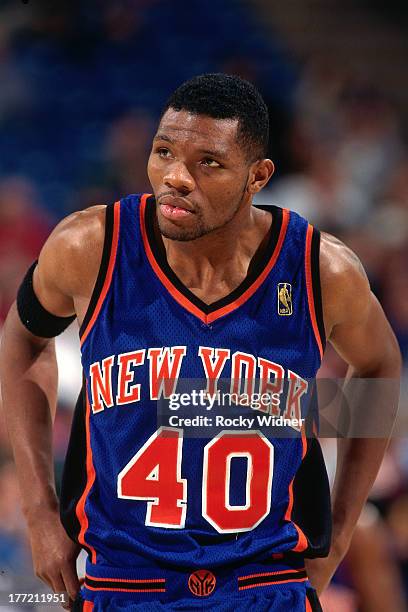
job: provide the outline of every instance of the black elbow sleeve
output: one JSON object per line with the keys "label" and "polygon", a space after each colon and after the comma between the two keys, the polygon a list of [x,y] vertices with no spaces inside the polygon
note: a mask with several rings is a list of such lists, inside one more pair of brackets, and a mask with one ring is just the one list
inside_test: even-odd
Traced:
{"label": "black elbow sleeve", "polygon": [[56,336],[63,332],[74,320],[76,316],[63,317],[57,316],[47,311],[40,303],[34,291],[33,284],[33,273],[38,261],[35,261],[27,272],[19,288],[17,296],[17,308],[20,319],[24,326],[34,335],[45,338],[51,338]]}

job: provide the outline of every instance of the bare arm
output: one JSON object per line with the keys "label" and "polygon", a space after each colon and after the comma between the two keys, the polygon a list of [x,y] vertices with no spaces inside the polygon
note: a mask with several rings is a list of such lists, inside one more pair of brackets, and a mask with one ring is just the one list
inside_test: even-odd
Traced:
{"label": "bare arm", "polygon": [[[4,412],[14,455],[22,498],[23,510],[28,524],[35,572],[56,591],[67,591],[73,599],[79,586],[74,563],[80,549],[67,536],[60,522],[57,496],[55,491],[52,448],[52,427],[57,401],[57,369],[54,340],[40,338],[29,332],[21,322],[14,303],[4,325],[0,357],[0,371]],[[91,293],[101,255],[104,227],[100,207],[72,215],[62,222],[53,232],[42,249],[33,280],[34,290],[42,305],[51,313],[60,316],[68,316],[84,309],[87,297]],[[88,232],[93,232],[93,240],[101,244],[100,251],[95,247],[93,251],[93,266],[82,251],[87,247]]]}
{"label": "bare arm", "polygon": [[[395,417],[398,400],[401,359],[399,348],[395,337],[378,301],[372,293],[365,273],[357,257],[337,239],[323,234],[321,248],[321,275],[324,316],[328,339],[340,355],[349,365],[347,377],[352,389],[353,379],[388,379],[386,400],[379,393],[374,403],[370,394],[370,402],[364,400],[364,393],[357,397],[352,395],[351,411],[356,416],[363,411],[368,416],[377,416],[381,410],[384,415],[384,422],[392,423]],[[384,437],[363,436],[338,439],[337,465],[332,497],[333,530],[331,551],[328,560],[318,560],[308,563],[308,570],[319,592],[324,588],[347,550],[355,527],[378,471],[386,449],[391,431],[389,427],[384,430]]]}

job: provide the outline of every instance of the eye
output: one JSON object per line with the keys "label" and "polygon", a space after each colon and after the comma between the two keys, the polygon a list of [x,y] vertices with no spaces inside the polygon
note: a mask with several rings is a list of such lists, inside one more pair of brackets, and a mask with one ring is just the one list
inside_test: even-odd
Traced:
{"label": "eye", "polygon": [[171,155],[170,150],[164,147],[160,147],[156,151],[160,158],[167,158]]}
{"label": "eye", "polygon": [[211,158],[204,158],[202,161],[203,165],[213,168],[221,167],[221,166],[218,162]]}

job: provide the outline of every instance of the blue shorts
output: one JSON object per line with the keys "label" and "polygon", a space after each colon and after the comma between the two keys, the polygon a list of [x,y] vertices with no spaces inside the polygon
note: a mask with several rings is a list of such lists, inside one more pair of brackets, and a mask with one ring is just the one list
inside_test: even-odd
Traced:
{"label": "blue shorts", "polygon": [[302,558],[286,563],[279,561],[249,564],[235,568],[218,568],[209,570],[205,568],[177,571],[159,567],[134,569],[115,568],[87,563],[85,581],[75,602],[73,612],[81,610],[85,612],[163,611],[167,610],[184,612],[202,610],[220,612],[321,612],[321,607],[315,591],[308,580]]}

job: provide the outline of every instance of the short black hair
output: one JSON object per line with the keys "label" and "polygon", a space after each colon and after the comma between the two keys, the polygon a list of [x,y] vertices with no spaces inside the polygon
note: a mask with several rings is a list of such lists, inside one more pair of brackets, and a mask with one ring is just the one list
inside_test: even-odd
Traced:
{"label": "short black hair", "polygon": [[238,141],[246,153],[247,158],[252,161],[266,157],[268,152],[269,130],[269,119],[267,107],[258,89],[251,83],[237,76],[220,73],[209,73],[194,77],[177,88],[167,101],[161,116],[161,118],[170,107],[177,111],[184,110],[194,114],[204,115],[216,119],[239,119],[237,134]]}

